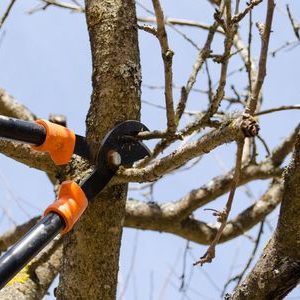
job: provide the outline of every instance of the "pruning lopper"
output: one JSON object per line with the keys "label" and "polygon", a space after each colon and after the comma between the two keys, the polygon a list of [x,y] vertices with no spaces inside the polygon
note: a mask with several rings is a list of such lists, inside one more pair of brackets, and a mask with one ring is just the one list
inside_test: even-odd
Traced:
{"label": "pruning lopper", "polygon": [[34,150],[48,152],[56,165],[63,165],[69,162],[74,153],[90,161],[95,167],[92,173],[84,179],[80,185],[72,181],[65,181],[61,184],[57,200],[45,210],[43,218],[23,237],[4,254],[0,258],[0,289],[14,276],[59,233],[64,234],[70,231],[86,209],[90,201],[105,187],[114,175],[120,165],[130,166],[136,161],[150,154],[149,149],[140,141],[134,138],[139,132],[148,131],[147,127],[138,121],[130,120],[121,123],[108,132],[102,141],[95,159],[92,155],[86,138],[75,134],[72,130],[57,124],[44,120],[39,120],[31,122],[0,116],[0,138],[8,139],[30,144]]}

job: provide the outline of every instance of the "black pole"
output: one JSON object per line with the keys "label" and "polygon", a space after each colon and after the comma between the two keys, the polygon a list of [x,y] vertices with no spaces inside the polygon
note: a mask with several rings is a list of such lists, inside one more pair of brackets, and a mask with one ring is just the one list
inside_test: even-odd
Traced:
{"label": "black pole", "polygon": [[42,145],[45,140],[46,136],[46,132],[45,128],[41,125],[34,122],[25,121],[4,116],[0,116],[0,137],[36,145]]}
{"label": "black pole", "polygon": [[62,218],[58,214],[54,213],[50,213],[40,220],[33,228],[5,253],[0,257],[0,290],[39,252],[51,241],[55,238],[56,235],[64,228],[65,224]]}

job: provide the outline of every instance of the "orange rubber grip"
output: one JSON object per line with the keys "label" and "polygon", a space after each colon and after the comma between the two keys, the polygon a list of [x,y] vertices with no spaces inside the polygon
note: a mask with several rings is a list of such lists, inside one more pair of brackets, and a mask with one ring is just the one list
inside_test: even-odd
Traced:
{"label": "orange rubber grip", "polygon": [[46,138],[43,144],[38,146],[32,146],[33,149],[39,151],[44,151],[49,153],[52,159],[56,165],[62,165],[67,164],[70,160],[72,156],[74,150],[76,138],[75,133],[71,130],[58,124],[52,123],[46,120],[36,120],[35,122],[41,125],[45,128],[46,132]]}
{"label": "orange rubber grip", "polygon": [[61,186],[58,195],[58,199],[45,210],[44,215],[51,213],[49,212],[54,212],[60,215],[64,220],[66,225],[64,229],[60,234],[64,234],[71,230],[75,224],[84,212],[88,205],[88,201],[83,191],[80,186],[73,181],[64,181]]}

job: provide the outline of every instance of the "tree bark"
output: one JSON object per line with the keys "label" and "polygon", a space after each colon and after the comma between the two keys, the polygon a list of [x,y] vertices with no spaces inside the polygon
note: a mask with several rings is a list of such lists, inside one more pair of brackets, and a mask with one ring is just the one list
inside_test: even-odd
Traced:
{"label": "tree bark", "polygon": [[[135,4],[134,0],[86,0],[86,16],[91,45],[93,70],[92,80],[93,88],[91,103],[86,122],[87,128],[87,136],[90,141],[100,141],[108,131],[119,122],[129,119],[138,119],[140,111],[140,90],[141,78],[138,43],[136,20]],[[57,295],[58,299],[116,299],[117,278],[119,261],[119,254],[123,222],[125,215],[125,208],[127,185],[120,185],[105,189],[89,206],[87,210],[72,232],[65,236],[62,268],[59,287]],[[99,143],[92,148],[95,152]]]}
{"label": "tree bark", "polygon": [[241,299],[245,300],[278,299],[282,299],[300,282],[300,252],[299,248],[300,238],[300,220],[299,216],[300,206],[300,135],[298,135],[292,159],[284,175],[284,187],[282,203],[280,211],[279,219],[275,233],[265,248],[263,253],[256,265],[244,281],[237,288],[233,294],[228,298],[234,300]]}

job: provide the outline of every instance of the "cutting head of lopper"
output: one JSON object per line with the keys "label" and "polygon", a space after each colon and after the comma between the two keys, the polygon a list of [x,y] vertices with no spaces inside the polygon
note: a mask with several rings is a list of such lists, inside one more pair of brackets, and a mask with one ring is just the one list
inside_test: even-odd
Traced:
{"label": "cutting head of lopper", "polygon": [[135,137],[138,133],[149,130],[146,126],[138,121],[129,120],[119,124],[110,131],[104,138],[100,146],[97,156],[97,161],[96,163],[97,169],[106,168],[114,168],[114,163],[111,162],[109,156],[110,158],[111,153],[116,152],[119,154],[121,159],[120,164],[121,165],[128,167],[138,160],[139,160],[150,154],[150,152],[146,145],[142,142],[136,139]]}
{"label": "cutting head of lopper", "polygon": [[81,184],[81,187],[88,199],[91,200],[103,189],[114,175],[120,165],[128,167],[132,166],[133,163],[151,154],[150,151],[145,144],[136,138],[137,134],[144,131],[149,131],[149,129],[143,124],[138,121],[132,120],[128,120],[115,126],[111,131],[110,130],[104,138],[99,148],[96,159],[96,167],[92,174]]}

